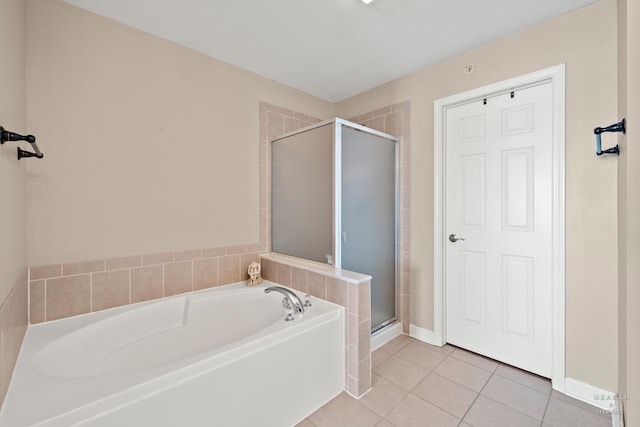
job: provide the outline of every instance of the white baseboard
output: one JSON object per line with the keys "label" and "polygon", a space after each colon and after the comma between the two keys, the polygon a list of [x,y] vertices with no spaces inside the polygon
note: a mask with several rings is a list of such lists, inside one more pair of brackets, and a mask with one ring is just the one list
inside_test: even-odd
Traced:
{"label": "white baseboard", "polygon": [[385,344],[394,338],[402,334],[402,326],[400,322],[396,322],[389,325],[385,327],[371,335],[371,351],[373,351]]}
{"label": "white baseboard", "polygon": [[616,409],[616,403],[617,397],[616,393],[611,392],[583,382],[567,377],[565,380],[565,394],[596,407],[607,410],[612,410]]}
{"label": "white baseboard", "polygon": [[413,324],[410,324],[410,331],[409,335],[414,338],[429,344],[434,345],[435,339],[434,331],[419,327]]}

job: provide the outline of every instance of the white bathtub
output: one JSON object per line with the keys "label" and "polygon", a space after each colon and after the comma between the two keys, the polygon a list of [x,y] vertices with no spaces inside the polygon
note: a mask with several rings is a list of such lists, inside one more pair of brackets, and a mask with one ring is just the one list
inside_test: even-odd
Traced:
{"label": "white bathtub", "polygon": [[0,426],[65,426],[80,425],[103,426],[268,426],[291,427],[344,389],[344,308],[313,298],[313,305],[291,322],[285,322],[281,293],[264,294],[264,288],[275,284],[266,282],[262,287],[250,288],[238,284],[90,314],[29,327],[0,416]]}

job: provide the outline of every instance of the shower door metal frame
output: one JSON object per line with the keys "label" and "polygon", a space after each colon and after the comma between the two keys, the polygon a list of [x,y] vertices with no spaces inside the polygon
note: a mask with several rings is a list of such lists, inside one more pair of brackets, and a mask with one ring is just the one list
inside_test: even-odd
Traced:
{"label": "shower door metal frame", "polygon": [[334,124],[332,145],[333,153],[333,192],[332,203],[333,219],[332,223],[333,263],[333,268],[342,269],[341,237],[342,233],[342,190],[341,186],[342,180],[342,126],[346,127],[385,139],[394,144],[395,149],[394,204],[394,267],[395,271],[394,292],[395,298],[394,317],[378,325],[372,325],[372,333],[384,328],[398,319],[398,302],[399,298],[398,291],[399,274],[398,261],[398,238],[400,234],[398,217],[399,211],[399,179],[400,173],[399,154],[399,139],[383,132],[336,117],[336,118],[316,123],[311,125],[282,135],[270,140],[271,144],[283,139],[321,127]]}

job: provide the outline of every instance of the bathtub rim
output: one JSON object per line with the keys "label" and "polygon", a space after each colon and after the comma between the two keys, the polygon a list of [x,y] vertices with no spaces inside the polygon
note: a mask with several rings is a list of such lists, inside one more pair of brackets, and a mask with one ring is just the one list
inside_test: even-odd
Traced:
{"label": "bathtub rim", "polygon": [[[105,412],[99,409],[109,407],[114,410],[135,401],[131,396],[140,395],[139,400],[150,394],[156,393],[204,374],[240,358],[245,354],[257,352],[264,346],[272,346],[302,333],[311,328],[319,327],[337,318],[342,318],[343,327],[346,320],[346,312],[344,307],[320,298],[316,298],[331,308],[301,322],[294,322],[260,336],[244,337],[230,345],[222,351],[215,354],[210,354],[181,366],[173,366],[167,371],[158,373],[153,372],[166,370],[166,365],[149,369],[150,377],[132,384],[127,384],[121,389],[59,413],[39,419],[34,425],[66,425],[74,419],[84,420],[92,418],[82,414]],[[259,287],[248,287],[245,282],[237,282],[232,284],[175,295],[56,320],[29,326],[19,356],[15,372],[26,369],[38,373],[31,360],[40,348],[67,334],[113,316],[148,305],[161,303],[166,300],[183,298],[205,294],[245,292],[256,292],[269,286],[282,286],[302,295],[299,290],[270,281],[264,281]],[[6,397],[0,410],[0,423],[23,418],[2,416],[6,411],[7,404],[13,401],[14,385],[13,380],[9,386]],[[29,338],[34,334],[52,327],[57,329],[53,337],[48,337],[36,347],[31,341],[42,337]],[[95,381],[101,377],[92,377]],[[53,381],[62,379],[53,377]],[[345,362],[342,366],[344,375]]]}

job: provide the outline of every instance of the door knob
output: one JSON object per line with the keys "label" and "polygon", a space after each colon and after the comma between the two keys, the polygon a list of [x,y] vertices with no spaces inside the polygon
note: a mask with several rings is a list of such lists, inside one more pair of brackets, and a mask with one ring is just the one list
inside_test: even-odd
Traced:
{"label": "door knob", "polygon": [[454,234],[450,234],[448,238],[449,238],[450,241],[455,243],[456,242],[460,240],[465,241],[466,239],[462,237],[460,237]]}

